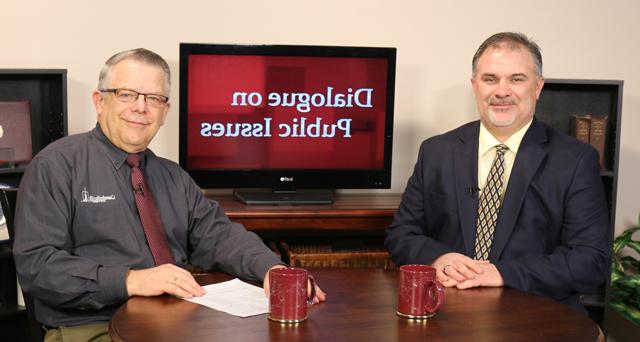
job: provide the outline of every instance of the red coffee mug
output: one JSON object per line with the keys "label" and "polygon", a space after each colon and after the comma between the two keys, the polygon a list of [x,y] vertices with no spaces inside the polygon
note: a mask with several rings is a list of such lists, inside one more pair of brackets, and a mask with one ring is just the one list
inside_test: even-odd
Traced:
{"label": "red coffee mug", "polygon": [[[270,270],[269,282],[270,286],[269,305],[270,311],[268,317],[269,320],[285,323],[295,323],[303,321],[307,319],[307,305],[312,303],[312,300],[315,295],[315,282],[305,269],[299,268],[278,268]],[[311,281],[312,292],[310,297],[307,296],[307,280]]]}
{"label": "red coffee mug", "polygon": [[440,282],[436,280],[436,270],[432,266],[415,264],[413,265],[404,265],[400,267],[399,276],[399,285],[398,306],[397,315],[402,317],[414,319],[425,319],[434,316],[444,302],[444,287]]}

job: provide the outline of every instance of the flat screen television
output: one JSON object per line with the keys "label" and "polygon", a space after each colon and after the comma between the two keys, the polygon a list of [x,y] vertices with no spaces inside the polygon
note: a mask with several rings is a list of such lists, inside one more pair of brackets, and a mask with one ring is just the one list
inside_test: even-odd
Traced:
{"label": "flat screen television", "polygon": [[390,188],[396,57],[396,48],[327,46],[258,45],[228,45],[180,43],[179,163],[203,189],[231,188],[239,199],[248,203],[281,202],[290,203],[324,203],[330,201],[333,189],[375,189]]}

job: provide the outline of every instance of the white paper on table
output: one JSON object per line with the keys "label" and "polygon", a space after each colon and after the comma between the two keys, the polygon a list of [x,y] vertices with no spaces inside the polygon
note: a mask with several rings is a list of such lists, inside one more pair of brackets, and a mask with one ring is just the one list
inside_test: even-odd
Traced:
{"label": "white paper on table", "polygon": [[25,303],[22,290],[19,282],[17,278],[16,277],[17,287],[17,304],[24,307],[26,306]]}
{"label": "white paper on table", "polygon": [[196,297],[186,300],[237,316],[242,317],[246,317],[268,313],[268,300],[262,288],[248,284],[236,278],[229,281],[204,286],[206,293],[203,297]]}
{"label": "white paper on table", "polygon": [[9,235],[6,223],[6,220],[4,216],[2,216],[2,213],[0,209],[0,241],[10,240],[9,239]]}

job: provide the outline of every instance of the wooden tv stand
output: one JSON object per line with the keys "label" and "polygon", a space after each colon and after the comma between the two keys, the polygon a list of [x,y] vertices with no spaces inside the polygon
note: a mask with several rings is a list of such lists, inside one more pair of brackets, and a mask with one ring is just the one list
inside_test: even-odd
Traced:
{"label": "wooden tv stand", "polygon": [[231,195],[207,195],[208,198],[218,201],[231,220],[242,224],[249,230],[257,233],[274,252],[282,255],[283,261],[292,266],[301,267],[393,268],[393,264],[383,246],[384,231],[391,222],[400,202],[401,194],[339,194],[334,197],[334,203],[325,205],[247,205],[233,199]]}
{"label": "wooden tv stand", "polygon": [[233,199],[232,195],[223,195],[207,194],[208,198],[218,201],[231,220],[243,224],[246,228],[259,234],[266,233],[280,233],[277,235],[287,235],[297,232],[305,231],[323,235],[331,235],[342,232],[383,234],[385,229],[391,222],[400,202],[401,194],[336,194],[334,204],[322,205],[246,205]]}

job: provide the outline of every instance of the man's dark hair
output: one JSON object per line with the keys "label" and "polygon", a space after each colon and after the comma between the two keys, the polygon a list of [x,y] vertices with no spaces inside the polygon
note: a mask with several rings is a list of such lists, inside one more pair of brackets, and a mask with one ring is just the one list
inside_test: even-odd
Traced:
{"label": "man's dark hair", "polygon": [[479,47],[473,57],[472,64],[472,74],[474,78],[476,74],[478,60],[487,49],[492,48],[501,48],[516,49],[524,47],[530,52],[534,60],[536,75],[541,78],[542,74],[542,65],[543,67],[541,50],[537,43],[530,39],[524,34],[516,32],[501,32],[493,35],[484,41]]}

